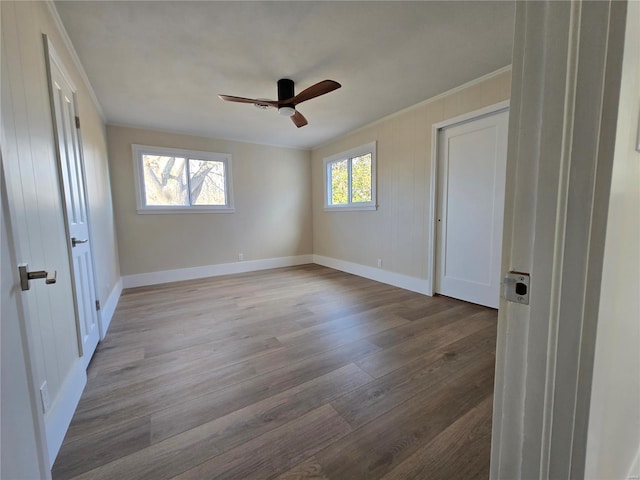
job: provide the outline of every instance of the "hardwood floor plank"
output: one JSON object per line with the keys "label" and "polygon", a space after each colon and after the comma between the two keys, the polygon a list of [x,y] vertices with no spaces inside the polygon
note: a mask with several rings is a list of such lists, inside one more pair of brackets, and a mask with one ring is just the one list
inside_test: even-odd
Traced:
{"label": "hardwood floor plank", "polygon": [[[187,408],[182,403],[189,402],[201,405],[204,422],[226,413],[235,406],[245,406],[239,401],[234,400],[234,392],[259,391],[268,396],[270,384],[272,394],[319,375],[326,373],[355,361],[379,349],[366,341],[356,341],[335,348],[330,344],[323,344],[323,351],[315,356],[306,356],[304,349],[290,352],[285,349],[277,349],[222,368],[208,370],[209,366],[200,362],[193,365],[194,372],[182,371],[182,375],[176,376],[171,368],[170,373],[144,381],[126,384],[110,391],[102,388],[97,392],[89,390],[85,392],[66,437],[67,442],[101,430],[144,414],[151,414],[173,407],[177,410]],[[198,398],[208,394],[217,399],[217,410],[209,409],[205,399]],[[192,414],[195,419],[197,410],[193,409]],[[250,382],[248,387],[243,382]],[[235,390],[231,388],[240,384]]]}
{"label": "hardwood floor plank", "polygon": [[[96,469],[91,474],[90,478],[142,478],[165,479],[194,467],[214,456],[236,447],[299,418],[326,404],[332,399],[366,382],[372,378],[351,364],[337,370],[263,401],[257,402],[210,422],[205,423],[176,435],[170,434],[160,438],[161,430],[156,430],[153,444],[142,450]],[[184,459],[170,453],[177,446],[189,450],[188,456]],[[164,433],[171,430],[171,424],[167,424]],[[173,419],[168,421],[180,422],[181,418]]]}
{"label": "hardwood floor plank", "polygon": [[489,479],[489,464],[486,460],[490,454],[491,446],[491,421],[494,396],[490,395],[441,433],[432,441],[417,451],[385,476],[381,480],[421,480],[427,478],[431,480],[449,480],[453,478],[478,479]]}
{"label": "hardwood floor plank", "polygon": [[[362,313],[338,319],[338,324],[345,320],[345,325],[340,325],[341,328],[314,329],[327,324],[317,325],[303,331],[291,338],[277,337],[291,354],[304,355],[313,355],[323,352],[329,348],[333,348],[359,340],[366,340],[377,333],[386,331],[407,323],[408,321],[399,317],[388,315],[378,318]],[[347,319],[353,317],[365,318],[361,324],[350,325]]]}
{"label": "hardwood floor plank", "polygon": [[400,327],[380,332],[371,336],[368,340],[382,348],[388,348],[400,343],[450,324],[457,319],[474,315],[491,319],[495,319],[495,312],[488,309],[485,311],[479,310],[478,306],[472,306],[468,304],[460,304],[456,305],[447,305],[446,309],[430,314],[421,316]]}
{"label": "hardwood floor plank", "polygon": [[379,479],[408,458],[423,445],[429,442],[484,398],[491,394],[493,385],[493,369],[486,365],[482,365],[463,376],[460,381],[446,388],[433,391],[427,390],[424,395],[415,396],[369,423],[355,430],[315,455],[325,475],[333,479]]}
{"label": "hardwood floor plank", "polygon": [[484,319],[479,317],[462,317],[432,331],[426,331],[399,344],[373,353],[357,362],[358,366],[374,377],[379,377],[389,373],[418,358],[438,346],[452,343],[471,333],[475,332],[494,324],[493,320]]}
{"label": "hardwood floor plank", "polygon": [[363,291],[361,295],[352,297],[348,296],[335,298],[330,302],[325,302],[308,308],[315,314],[329,319],[337,317],[341,317],[358,314],[364,311],[383,306],[390,303],[400,303],[411,297],[412,292],[404,291],[391,286],[392,291],[381,289],[377,286],[371,286],[373,287]]}
{"label": "hardwood floor plank", "polygon": [[176,477],[177,480],[200,480],[204,478],[257,480],[269,478],[289,469],[300,461],[313,455],[324,447],[345,436],[352,429],[335,411],[330,405],[325,405],[296,420],[263,435],[223,454],[219,455]]}
{"label": "hardwood floor plank", "polygon": [[[71,440],[85,434],[90,434],[117,423],[122,423],[151,412],[160,410],[180,401],[184,397],[187,386],[190,395],[194,396],[207,394],[218,387],[217,375],[210,376],[209,372],[199,373],[207,369],[211,361],[208,357],[201,359],[190,364],[192,368],[188,369],[184,368],[184,363],[177,362],[170,365],[179,365],[181,368],[169,368],[163,373],[162,369],[166,364],[157,364],[160,373],[154,373],[153,379],[156,380],[156,388],[152,389],[148,388],[148,384],[138,385],[129,384],[120,388],[115,388],[110,391],[102,391],[101,395],[88,396],[81,399],[74,417],[74,422],[70,426],[67,437]],[[250,351],[226,352],[236,359],[247,354]],[[243,373],[242,364],[236,362],[230,370]],[[213,357],[222,360],[225,355],[219,354]],[[198,376],[199,382],[194,382],[194,376]],[[149,378],[140,373],[142,379]],[[229,373],[227,368],[223,373]]]}
{"label": "hardwood floor plank", "polygon": [[490,326],[463,338],[456,342],[436,348],[401,368],[368,383],[332,402],[333,407],[355,428],[363,425],[426,390],[434,391],[446,389],[449,385],[457,382],[471,371],[476,371],[479,366],[491,369],[495,362],[494,354],[496,334],[494,327]]}
{"label": "hardwood floor plank", "polygon": [[276,480],[331,480],[323,472],[321,466],[314,455],[308,459],[292,468],[292,469],[278,476]]}
{"label": "hardwood floor plank", "polygon": [[[101,374],[126,368],[134,362],[142,360],[145,356],[145,348],[124,348],[118,349],[118,354],[114,356],[113,352],[109,352],[110,348],[97,348],[87,370],[87,377],[94,378]],[[113,350],[115,346],[110,349]]]}
{"label": "hardwood floor plank", "polygon": [[51,473],[54,478],[112,479],[229,478],[244,480],[251,478],[376,480],[384,476],[430,478],[431,469],[442,478],[468,478],[489,468],[488,437],[492,417],[481,402],[491,396],[495,353],[496,311],[445,297],[429,297],[316,265],[305,265],[132,289],[123,292],[106,339],[100,343],[88,372],[88,382]]}
{"label": "hardwood floor plank", "polygon": [[[261,434],[297,418],[368,382],[372,378],[352,363],[341,368],[263,400],[234,411],[214,421],[216,431],[215,436],[216,446],[225,451]],[[191,412],[182,410],[166,415],[164,411],[151,417],[151,442],[155,443],[181,432],[185,431],[184,422]]]}
{"label": "hardwood floor plank", "polygon": [[438,296],[432,297],[422,295],[417,297],[412,297],[400,303],[396,304],[389,310],[395,314],[410,321],[419,320],[447,310],[454,307],[459,307],[463,305],[479,308],[483,308],[470,304],[454,300],[447,297]]}
{"label": "hardwood floor plank", "polygon": [[296,342],[313,341],[322,336],[337,333],[344,335],[349,335],[349,330],[361,331],[364,336],[368,336],[391,328],[410,323],[408,320],[399,317],[388,313],[385,307],[377,307],[354,314],[345,316],[337,316],[330,320],[305,328],[283,334],[276,337],[283,345],[291,344]]}
{"label": "hardwood floor plank", "polygon": [[150,445],[150,416],[144,416],[127,423],[119,424],[113,428],[102,430],[97,434],[85,436],[75,441],[65,442],[62,446],[52,470],[53,477],[59,479],[69,479],[86,471],[93,469],[136,451],[142,450]]}
{"label": "hardwood floor plank", "polygon": [[[280,325],[285,322],[279,322],[267,335],[264,328],[260,331],[256,328],[252,334],[248,334],[241,328],[237,326],[232,329],[223,327],[217,328],[213,332],[210,325],[207,329],[195,329],[190,332],[170,335],[167,331],[167,338],[148,338],[150,346],[145,349],[145,358],[150,360],[155,357],[163,355],[174,355],[181,351],[186,357],[201,352],[205,355],[215,349],[219,349],[242,343],[252,344],[256,342],[265,341],[276,343],[274,332],[290,329],[293,321],[286,325]],[[280,326],[281,330],[276,327]]]}
{"label": "hardwood floor plank", "polygon": [[211,368],[218,368],[238,362],[255,355],[279,348],[282,344],[274,337],[261,339],[239,339],[232,342],[228,341],[222,344],[214,342],[209,346],[203,345],[196,348],[179,350],[175,352],[168,353],[163,356],[147,357],[101,375],[97,375],[92,382],[92,390],[97,390],[103,387],[108,391],[115,386],[129,386],[134,383],[162,376],[174,375],[185,375],[202,369],[203,361]]}
{"label": "hardwood floor plank", "polygon": [[[348,349],[338,349],[305,360],[234,385],[173,405],[152,416],[152,422],[157,425],[161,423],[172,425],[171,434],[176,433],[223,416],[235,410],[265,399],[299,385],[351,363],[354,359],[353,345],[347,345]],[[372,351],[363,344],[364,351]],[[174,418],[181,418],[180,422],[174,422]]]}
{"label": "hardwood floor plank", "polygon": [[112,480],[116,479],[139,480],[165,480],[181,473],[192,466],[200,463],[220,453],[213,443],[208,442],[209,431],[204,427],[200,429],[189,430],[189,435],[177,436],[125,456],[74,477],[78,480]]}
{"label": "hardwood floor plank", "polygon": [[[139,395],[152,397],[156,394],[164,393],[166,394],[176,390],[181,391],[186,385],[197,384],[198,390],[206,392],[220,385],[226,385],[240,382],[259,374],[250,359],[217,368],[203,359],[181,363],[181,368],[174,368],[174,360],[166,360],[166,372],[161,371],[162,362],[157,364],[159,370],[157,374],[147,376],[143,375],[138,378],[133,375],[126,375],[127,370],[120,379],[116,376],[108,383],[93,384],[83,397],[78,408],[79,412],[88,411],[108,407],[122,398],[128,398],[133,402]],[[267,351],[270,355],[278,349]],[[175,361],[180,364],[179,359]]]}

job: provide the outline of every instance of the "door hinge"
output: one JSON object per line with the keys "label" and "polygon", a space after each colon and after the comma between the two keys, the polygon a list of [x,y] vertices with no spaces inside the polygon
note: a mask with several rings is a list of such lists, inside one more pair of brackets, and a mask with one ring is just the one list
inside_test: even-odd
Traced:
{"label": "door hinge", "polygon": [[95,302],[96,310],[99,311],[101,310],[101,305],[99,300],[96,300]]}
{"label": "door hinge", "polygon": [[80,127],[80,120],[78,116],[76,116],[75,119],[76,128],[79,129]]}

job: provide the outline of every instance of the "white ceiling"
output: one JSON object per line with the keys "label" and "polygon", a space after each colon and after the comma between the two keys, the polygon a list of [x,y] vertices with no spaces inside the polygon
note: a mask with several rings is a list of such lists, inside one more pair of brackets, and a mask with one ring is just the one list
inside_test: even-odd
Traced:
{"label": "white ceiling", "polygon": [[[446,2],[271,2],[129,2],[60,1],[54,2],[106,115],[108,123],[138,126],[249,142],[309,148],[510,64],[513,38],[514,4],[506,1]],[[279,78],[292,78],[296,83],[296,92],[326,78],[340,82],[343,88],[298,106],[310,123],[298,130],[288,118],[278,115],[276,110],[259,110],[252,105],[222,102],[217,93],[255,98],[277,99],[276,83]]]}

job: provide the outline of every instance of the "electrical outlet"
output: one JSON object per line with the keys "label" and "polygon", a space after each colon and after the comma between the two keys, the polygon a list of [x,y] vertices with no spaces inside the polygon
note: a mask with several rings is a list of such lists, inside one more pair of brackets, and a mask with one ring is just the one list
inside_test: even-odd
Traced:
{"label": "electrical outlet", "polygon": [[49,410],[51,406],[50,399],[47,382],[45,381],[42,385],[40,389],[41,398],[43,413],[45,413]]}
{"label": "electrical outlet", "polygon": [[377,259],[377,266],[378,268],[382,268],[382,259]]}
{"label": "electrical outlet", "polygon": [[239,261],[243,261],[244,260],[244,256],[243,253],[239,253],[238,255],[238,259]]}

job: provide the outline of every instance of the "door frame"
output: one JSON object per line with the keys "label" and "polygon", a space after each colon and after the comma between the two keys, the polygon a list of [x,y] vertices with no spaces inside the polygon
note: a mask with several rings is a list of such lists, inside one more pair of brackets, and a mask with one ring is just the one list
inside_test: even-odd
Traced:
{"label": "door frame", "polygon": [[438,164],[439,147],[438,142],[440,130],[462,123],[471,121],[506,111],[509,111],[510,100],[506,100],[469,112],[432,124],[431,145],[431,166],[430,203],[428,227],[429,227],[428,237],[429,241],[428,246],[427,256],[429,264],[427,269],[430,279],[428,283],[426,295],[433,296],[435,292],[436,268],[437,264],[436,251],[437,208],[439,192],[438,191],[438,177],[439,173]]}
{"label": "door frame", "polygon": [[[62,60],[49,38],[47,34],[42,34],[44,49],[50,104],[52,128],[54,140],[54,147],[56,159],[58,180],[62,199],[62,204],[65,223],[65,230],[67,234],[67,249],[71,275],[75,314],[78,346],[81,358],[85,354],[82,342],[82,338],[75,281],[72,248],[68,223],[68,216],[65,198],[65,187],[62,174],[62,164],[58,146],[59,140],[54,118],[56,114],[51,85],[51,75],[50,66],[52,62],[56,64],[65,80],[73,90],[73,102],[76,115],[80,115],[77,99],[77,87],[70,77]],[[100,299],[98,293],[94,253],[93,249],[92,224],[87,192],[87,187],[85,163],[82,138],[80,127],[76,125],[81,169],[81,178],[86,209],[86,217],[87,221],[91,263],[95,298]],[[99,337],[99,341],[103,340],[106,332],[103,332],[101,310],[94,306],[97,310],[97,318]]]}
{"label": "door frame", "polygon": [[599,2],[545,0],[538,2],[517,2],[516,9],[511,108],[507,160],[507,197],[503,243],[503,270],[531,272],[529,306],[502,301],[499,309],[490,479],[555,478],[584,479],[586,449],[602,266],[615,142],[627,3],[610,0]]}

